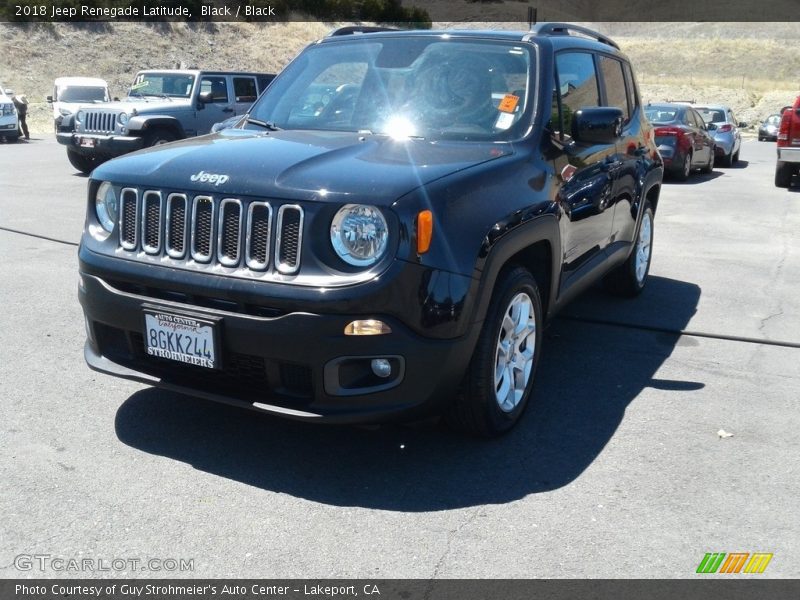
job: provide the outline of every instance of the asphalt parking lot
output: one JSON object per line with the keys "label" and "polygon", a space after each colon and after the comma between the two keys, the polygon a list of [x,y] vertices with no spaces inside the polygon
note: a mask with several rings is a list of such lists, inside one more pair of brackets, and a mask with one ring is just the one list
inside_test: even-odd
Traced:
{"label": "asphalt parking lot", "polygon": [[[84,576],[489,578],[580,577],[692,577],[705,552],[767,552],[775,555],[762,577],[800,577],[799,465],[800,449],[800,188],[781,190],[773,187],[774,143],[745,142],[738,166],[691,177],[688,183],[666,182],[656,217],[652,278],[640,299],[622,301],[595,290],[583,297],[548,329],[536,387],[536,400],[519,427],[502,439],[487,442],[461,437],[429,424],[362,429],[316,426],[284,421],[149,388],[91,372],[83,362],[84,325],[77,299],[77,247],[84,219],[86,179],[76,173],[50,135],[30,142],[0,146],[0,280],[2,288],[0,363],[0,577]],[[46,555],[56,558],[193,560],[193,569],[177,572],[126,570],[75,573],[50,568],[19,571],[18,555]]]}

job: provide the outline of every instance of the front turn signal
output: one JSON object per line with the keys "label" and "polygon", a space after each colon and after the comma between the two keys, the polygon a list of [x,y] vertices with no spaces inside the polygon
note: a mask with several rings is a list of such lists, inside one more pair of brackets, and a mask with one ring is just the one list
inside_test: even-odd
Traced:
{"label": "front turn signal", "polygon": [[431,244],[433,231],[433,218],[431,210],[423,210],[418,213],[417,220],[417,254],[425,254],[429,249]]}

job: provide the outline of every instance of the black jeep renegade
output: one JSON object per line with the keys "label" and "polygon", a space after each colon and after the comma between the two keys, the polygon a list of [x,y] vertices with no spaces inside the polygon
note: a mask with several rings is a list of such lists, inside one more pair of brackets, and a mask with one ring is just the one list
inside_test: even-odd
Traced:
{"label": "black jeep renegade", "polygon": [[293,418],[332,422],[374,422],[440,412],[459,427],[488,436],[506,431],[518,421],[531,395],[545,320],[586,287],[604,278],[609,288],[624,295],[637,295],[646,283],[663,167],[642,108],[631,66],[612,41],[593,31],[561,23],[543,23],[528,32],[361,31],[349,27],[309,46],[284,70],[235,128],[134,153],[95,168],[89,183],[87,222],[80,249],[80,297],[87,324],[86,361],[96,371]]}

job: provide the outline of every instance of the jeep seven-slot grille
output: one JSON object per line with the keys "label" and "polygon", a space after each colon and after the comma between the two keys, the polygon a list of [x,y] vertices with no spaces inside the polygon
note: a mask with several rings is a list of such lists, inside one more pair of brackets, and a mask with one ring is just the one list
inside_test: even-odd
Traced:
{"label": "jeep seven-slot grille", "polygon": [[107,112],[97,111],[84,111],[84,131],[95,133],[113,133],[115,128],[116,114]]}
{"label": "jeep seven-slot grille", "polygon": [[165,255],[174,259],[193,260],[200,263],[217,263],[227,267],[247,267],[252,270],[266,270],[274,256],[274,268],[281,274],[293,274],[299,270],[302,246],[304,211],[299,205],[289,204],[274,208],[270,202],[254,201],[247,203],[235,198],[216,198],[204,195],[190,196],[180,193],[165,194],[160,191],[126,188],[121,191],[120,212],[120,247],[130,251],[139,251],[158,256]]}

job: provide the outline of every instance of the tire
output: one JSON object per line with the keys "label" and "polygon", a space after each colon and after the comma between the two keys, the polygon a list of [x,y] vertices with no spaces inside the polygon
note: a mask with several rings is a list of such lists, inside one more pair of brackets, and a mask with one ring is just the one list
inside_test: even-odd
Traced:
{"label": "tire", "polygon": [[480,336],[457,396],[445,414],[445,420],[452,428],[482,437],[494,437],[509,431],[519,420],[529,400],[539,359],[543,325],[542,305],[537,283],[529,271],[521,267],[515,267],[502,271],[498,278]]}
{"label": "tire", "polygon": [[79,171],[88,175],[99,163],[94,157],[86,156],[67,148],[67,156],[72,166]]}
{"label": "tire", "polygon": [[732,155],[731,160],[731,165],[735,165],[739,160],[740,153],[740,149],[739,149]]}
{"label": "tire", "polygon": [[759,142],[764,141],[765,141],[765,138],[763,136],[759,136],[758,139]]}
{"label": "tire", "polygon": [[654,227],[654,214],[650,204],[647,200],[643,206],[644,210],[640,224],[637,230],[636,239],[630,255],[626,261],[607,275],[604,280],[605,287],[611,292],[619,296],[630,297],[638,296],[643,290],[646,284],[652,258],[652,247]]}
{"label": "tire", "polygon": [[689,151],[685,156],[680,168],[675,172],[675,178],[679,181],[685,181],[688,179],[692,169],[691,165],[692,163],[692,155]]}
{"label": "tire", "polygon": [[732,153],[730,154],[724,155],[722,158],[721,163],[723,167],[731,167],[733,163],[733,157]]}
{"label": "tire", "polygon": [[701,170],[702,173],[707,174],[711,173],[713,171],[715,155],[715,150],[712,148],[709,154],[710,154],[709,159],[707,163]]}
{"label": "tire", "polygon": [[776,187],[785,188],[789,188],[790,186],[792,177],[794,173],[794,168],[792,163],[787,163],[783,161],[778,161],[776,165],[775,176],[774,182]]}
{"label": "tire", "polygon": [[177,136],[172,131],[165,129],[157,129],[147,134],[144,140],[144,147],[152,147],[168,143],[176,140]]}

